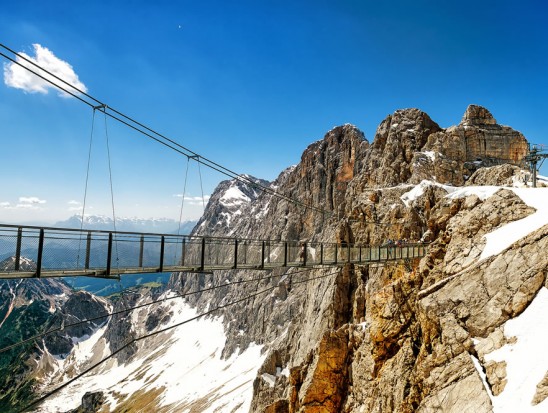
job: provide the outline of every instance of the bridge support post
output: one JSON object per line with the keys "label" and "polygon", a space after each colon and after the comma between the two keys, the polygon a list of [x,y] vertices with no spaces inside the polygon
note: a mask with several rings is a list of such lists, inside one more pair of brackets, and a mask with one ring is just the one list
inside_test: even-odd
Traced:
{"label": "bridge support post", "polygon": [[261,261],[260,268],[263,269],[264,269],[265,257],[265,241],[262,241],[261,250]]}
{"label": "bridge support post", "polygon": [[181,261],[181,266],[184,266],[185,261],[186,247],[186,238],[184,237],[182,241]]}
{"label": "bridge support post", "polygon": [[16,249],[15,256],[14,269],[15,271],[19,271],[20,267],[21,247],[22,241],[22,227],[19,227],[17,233]]}
{"label": "bridge support post", "polygon": [[44,238],[44,229],[40,229],[38,246],[37,261],[36,277],[40,277],[41,275],[42,259],[43,254]]}
{"label": "bridge support post", "polygon": [[307,264],[307,263],[307,242],[303,243],[303,262],[302,264],[305,268]]}
{"label": "bridge support post", "polygon": [[205,251],[206,241],[205,237],[202,237],[201,246],[201,256],[200,267],[200,271],[203,271],[205,267]]}
{"label": "bridge support post", "polygon": [[234,241],[234,257],[232,269],[237,269],[238,263],[238,241],[236,238]]}
{"label": "bridge support post", "polygon": [[359,258],[358,260],[361,264],[362,260],[362,247],[360,244],[359,249]]}
{"label": "bridge support post", "polygon": [[284,259],[283,266],[286,267],[288,262],[288,243],[286,242],[284,242]]}
{"label": "bridge support post", "polygon": [[86,242],[86,247],[85,264],[85,268],[86,270],[89,269],[90,265],[90,261],[91,241],[91,231],[88,231]]}
{"label": "bridge support post", "polygon": [[140,239],[140,243],[139,262],[139,267],[143,267],[144,246],[144,235],[141,235]]}
{"label": "bridge support post", "polygon": [[112,232],[109,232],[108,242],[107,253],[106,273],[106,275],[111,275],[111,264],[112,246],[113,236]]}
{"label": "bridge support post", "polygon": [[338,260],[338,244],[335,244],[335,249],[334,260],[334,264],[337,264]]}
{"label": "bridge support post", "polygon": [[162,235],[161,237],[160,254],[160,260],[158,272],[163,272],[164,261],[165,243],[165,236]]}
{"label": "bridge support post", "polygon": [[320,246],[320,265],[323,265],[323,243],[321,243]]}
{"label": "bridge support post", "polygon": [[350,263],[351,261],[351,250],[350,243],[348,243],[347,246],[347,262]]}

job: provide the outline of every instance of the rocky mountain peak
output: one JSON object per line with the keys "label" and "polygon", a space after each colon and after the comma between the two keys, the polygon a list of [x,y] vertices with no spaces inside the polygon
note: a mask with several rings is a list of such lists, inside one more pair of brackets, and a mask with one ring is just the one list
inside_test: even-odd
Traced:
{"label": "rocky mountain peak", "polygon": [[333,173],[336,182],[348,182],[355,174],[355,167],[364,154],[360,153],[369,146],[363,132],[353,125],[349,124],[335,127],[326,133],[323,139],[312,144],[303,152],[300,163],[297,168],[300,172],[301,177],[308,175],[314,175],[323,171],[329,170],[332,164],[334,168]]}
{"label": "rocky mountain peak", "polygon": [[[185,302],[175,300],[110,318],[105,324],[87,325],[77,329],[66,328],[39,344],[45,350],[31,359],[52,367],[42,373],[42,383],[62,383],[66,371],[71,373],[87,368],[78,345],[89,336],[92,341],[83,344],[89,364],[131,340],[189,316],[187,305],[221,317],[225,331],[217,334],[220,343],[204,353],[205,359],[247,360],[246,352],[262,346],[263,355],[245,367],[247,373],[262,364],[252,385],[249,377],[239,387],[253,388],[252,412],[325,412],[493,411],[493,403],[503,403],[493,396],[514,397],[514,360],[493,363],[492,349],[519,344],[523,338],[504,333],[506,321],[518,317],[537,296],[547,294],[548,230],[542,195],[522,188],[497,190],[483,185],[524,185],[519,166],[527,144],[522,134],[506,126],[498,125],[488,110],[471,104],[460,124],[444,129],[419,109],[401,109],[388,116],[379,126],[372,145],[354,125],[337,126],[304,150],[299,164],[285,169],[272,184],[246,175],[219,183],[194,234],[272,240],[263,244],[243,243],[245,254],[265,254],[266,260],[280,255],[281,247],[276,240],[306,240],[310,247],[315,241],[379,245],[392,238],[431,241],[426,257],[420,260],[365,266],[348,263],[344,268],[302,269],[276,268],[262,276],[252,269],[173,274],[167,290],[151,295],[132,293],[116,301],[98,300],[83,292],[59,292],[45,299],[18,299],[19,281],[9,281],[0,288],[0,317],[10,311],[0,335],[7,330],[6,326],[22,319],[13,317],[21,308],[33,306],[50,326],[143,303],[171,291],[185,294]],[[82,403],[105,404],[100,410],[138,410],[146,398],[148,410],[203,410],[204,404],[225,396],[235,401],[233,381],[215,382],[215,391],[189,399],[182,391],[182,374],[164,386],[162,364],[189,376],[191,381],[202,375],[194,366],[203,363],[196,344],[187,351],[192,353],[192,371],[175,364],[184,359],[186,337],[201,345],[215,340],[209,333],[202,340],[194,335],[215,320],[206,318],[199,327],[142,340],[116,356],[116,362],[125,372],[116,385],[103,385],[97,377],[89,378],[100,386],[79,386],[91,390]],[[548,384],[546,367],[533,357],[527,357],[544,369],[531,383],[536,390],[535,402],[547,406]],[[0,393],[13,397],[11,378],[25,375],[12,370],[0,382]],[[110,383],[114,366],[101,370]],[[222,375],[225,369],[216,364],[212,376]],[[222,257],[230,249],[209,250]],[[167,395],[181,392],[169,403]],[[271,191],[261,192],[257,186],[267,186]],[[35,373],[28,366],[27,377]],[[468,187],[456,188],[467,181]]]}
{"label": "rocky mountain peak", "polygon": [[398,110],[384,119],[377,129],[373,143],[365,158],[364,172],[362,176],[364,180],[363,184],[372,187],[394,186],[408,181],[412,175],[413,156],[422,150],[430,135],[443,130],[440,126],[430,118],[428,114],[416,108],[408,109]]}
{"label": "rocky mountain peak", "polygon": [[478,105],[472,104],[468,106],[460,123],[460,125],[467,126],[492,125],[498,124],[495,119],[488,109]]}
{"label": "rocky mountain peak", "polygon": [[387,116],[381,123],[377,129],[372,148],[382,150],[387,149],[389,150],[401,144],[408,146],[412,149],[417,150],[423,146],[430,134],[441,130],[440,126],[430,118],[428,114],[416,108],[396,110],[393,114]]}
{"label": "rocky mountain peak", "polygon": [[[19,259],[19,266],[20,270],[25,271],[36,271],[36,263],[31,259],[21,256]],[[12,256],[0,261],[0,269],[5,270],[15,270],[16,256]]]}
{"label": "rocky mountain peak", "polygon": [[245,174],[233,179],[220,182],[213,192],[206,206],[204,213],[196,225],[192,233],[194,235],[233,235],[235,228],[235,218],[242,215],[258,197],[261,193],[260,187],[268,187],[271,185],[268,181]]}

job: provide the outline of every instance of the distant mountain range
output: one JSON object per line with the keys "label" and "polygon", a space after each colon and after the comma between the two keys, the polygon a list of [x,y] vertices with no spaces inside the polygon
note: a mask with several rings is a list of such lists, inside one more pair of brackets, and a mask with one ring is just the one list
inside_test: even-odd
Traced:
{"label": "distant mountain range", "polygon": [[[116,219],[116,229],[119,231],[140,232],[163,233],[170,234],[179,232],[181,234],[190,234],[196,224],[197,221],[183,221],[179,230],[179,222],[172,219],[164,218],[153,218],[147,219],[122,217]],[[114,223],[111,217],[100,215],[86,215],[84,218],[83,228],[97,230],[114,230]],[[73,228],[80,229],[82,222],[82,217],[78,215],[74,215],[68,219],[55,223],[54,227]]]}

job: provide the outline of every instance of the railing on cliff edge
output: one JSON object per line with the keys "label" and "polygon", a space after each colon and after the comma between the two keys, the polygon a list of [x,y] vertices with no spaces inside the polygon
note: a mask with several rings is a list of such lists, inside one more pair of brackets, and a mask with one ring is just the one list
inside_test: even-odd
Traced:
{"label": "railing on cliff edge", "polygon": [[349,263],[363,265],[424,257],[428,246],[420,243],[407,243],[400,246],[377,246],[315,242],[308,242],[215,237],[112,231],[9,225],[0,224],[0,278],[17,278],[83,276],[107,278],[117,278],[123,274],[166,272],[207,272],[215,270],[244,269],[256,269],[263,270],[284,267],[341,266]]}

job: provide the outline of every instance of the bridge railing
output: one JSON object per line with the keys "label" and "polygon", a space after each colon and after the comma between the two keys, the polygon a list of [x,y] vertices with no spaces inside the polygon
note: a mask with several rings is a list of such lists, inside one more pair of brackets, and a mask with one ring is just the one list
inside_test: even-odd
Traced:
{"label": "bridge railing", "polygon": [[342,244],[310,242],[243,239],[215,237],[201,237],[181,235],[33,227],[25,227],[13,225],[0,225],[0,273],[38,277],[48,275],[52,276],[77,275],[114,276],[125,273],[182,271],[199,271],[219,269],[253,268],[258,269],[288,266],[339,265],[347,263],[364,263],[423,257],[427,248],[421,244],[405,244],[399,247],[391,246],[365,246]]}

